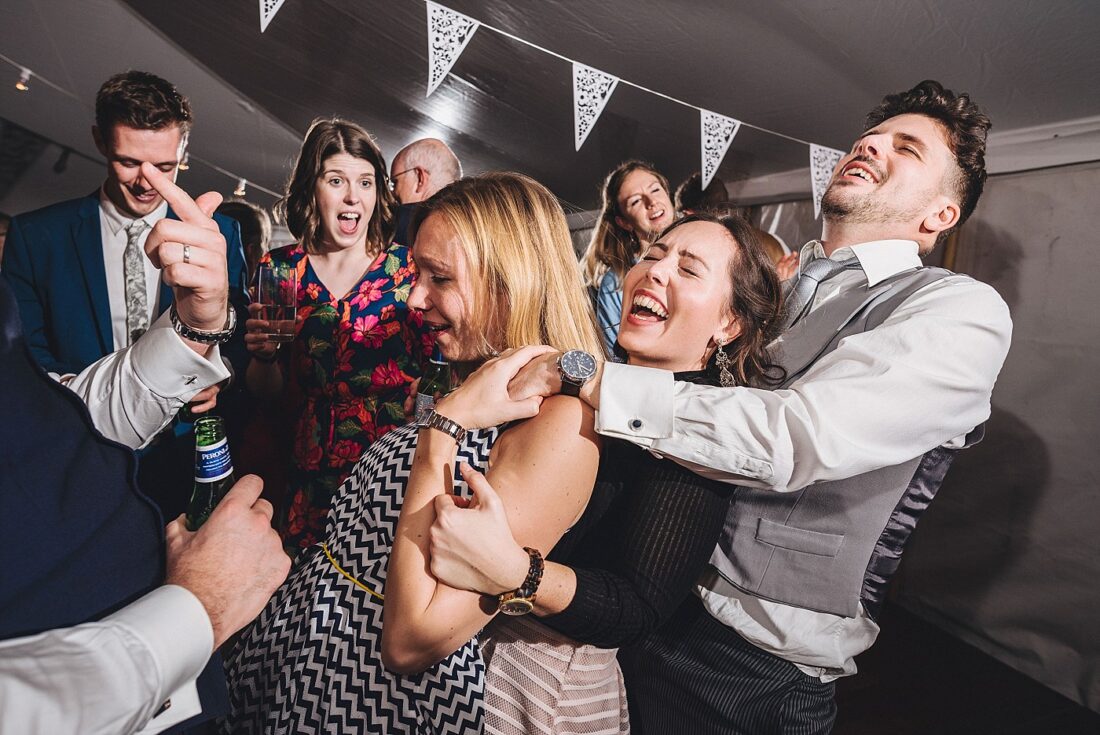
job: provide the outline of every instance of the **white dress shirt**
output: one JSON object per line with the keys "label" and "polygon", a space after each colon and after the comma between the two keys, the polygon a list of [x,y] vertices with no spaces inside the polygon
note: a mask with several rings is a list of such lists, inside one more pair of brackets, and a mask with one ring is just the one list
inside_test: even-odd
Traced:
{"label": "white dress shirt", "polygon": [[[129,344],[129,336],[126,324],[127,313],[124,268],[124,255],[128,239],[126,228],[137,221],[122,214],[101,187],[100,196],[100,219],[103,254],[114,344],[115,351],[124,348]],[[160,284],[160,272],[143,253],[142,260],[145,266],[147,294],[147,304],[149,308],[148,322],[151,323],[158,312]],[[147,225],[139,238],[139,245],[143,248],[153,226],[167,215],[168,206],[165,201],[151,213],[141,218]]]}
{"label": "white dress shirt", "polygon": [[[612,364],[605,365],[596,424],[599,433],[631,441],[709,478],[782,492],[793,491],[819,481],[842,479],[909,460],[939,445],[960,446],[966,434],[989,417],[991,392],[1010,345],[1011,322],[1007,306],[992,287],[956,273],[921,289],[903,302],[877,329],[847,337],[788,388],[772,391],[748,388],[722,388],[675,382],[667,371]],[[853,656],[873,644],[879,628],[862,612],[855,618],[843,618],[770,602],[742,593],[713,572],[703,579],[699,594],[710,613],[759,647],[796,663],[801,669],[826,681],[855,672]],[[897,273],[921,264],[913,241],[884,240],[839,249],[830,256],[838,261],[856,256],[863,270],[845,271],[821,284],[811,309],[850,289],[872,286]],[[807,243],[800,256],[803,266],[825,254],[820,242]]]}
{"label": "white dress shirt", "polygon": [[[183,587],[166,584],[100,621],[0,642],[0,735],[56,735],[64,733],[156,733],[201,712],[195,681],[212,653],[213,629],[201,601]],[[172,328],[165,313],[135,345],[108,355],[76,375],[63,379],[87,404],[94,423],[104,436],[136,449],[150,441],[195,393],[226,378],[228,373],[216,346],[203,358],[186,346]],[[172,705],[149,721],[167,699]]]}

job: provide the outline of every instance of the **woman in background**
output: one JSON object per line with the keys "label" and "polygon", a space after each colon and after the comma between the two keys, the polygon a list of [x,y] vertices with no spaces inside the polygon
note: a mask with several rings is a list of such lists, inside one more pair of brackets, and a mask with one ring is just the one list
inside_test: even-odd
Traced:
{"label": "woman in background", "polygon": [[423,330],[421,316],[406,305],[417,272],[407,247],[392,243],[394,199],[385,180],[387,163],[365,129],[341,119],[320,119],[309,128],[279,210],[298,243],[271,251],[260,262],[294,267],[298,275],[298,311],[294,340],[287,351],[265,337],[267,323],[257,318],[248,319],[246,341],[253,357],[246,376],[249,389],[259,396],[286,396],[296,423],[288,480],[289,501],[282,533],[291,556],[321,537],[333,493],[359,458],[378,437],[404,423],[403,405],[430,349],[430,337]]}
{"label": "woman in background", "polygon": [[622,283],[625,275],[656,236],[674,221],[675,215],[667,179],[650,164],[635,159],[621,164],[609,173],[603,184],[601,213],[588,248],[582,260],[583,276],[593,296],[598,326],[603,336],[606,354],[611,355],[617,337],[622,311]]}

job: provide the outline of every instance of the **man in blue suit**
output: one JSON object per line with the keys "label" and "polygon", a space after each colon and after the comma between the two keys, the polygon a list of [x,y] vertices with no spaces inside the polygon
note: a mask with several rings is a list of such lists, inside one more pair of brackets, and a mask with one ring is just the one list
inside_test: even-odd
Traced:
{"label": "man in blue suit", "polygon": [[[102,357],[135,342],[172,303],[172,292],[142,250],[151,228],[163,218],[179,219],[141,173],[141,162],[149,162],[174,181],[187,144],[192,121],[191,104],[168,82],[148,72],[130,71],[110,77],[97,93],[95,125],[92,130],[97,147],[107,161],[107,176],[101,188],[86,197],[59,203],[13,218],[9,230],[1,268],[15,293],[31,353],[48,372],[76,373]],[[143,454],[139,481],[143,489],[156,499],[167,517],[174,517],[183,508],[191,483],[192,437],[178,427]],[[242,325],[247,317],[247,273],[238,227],[232,219],[214,215],[226,243],[230,298]],[[238,374],[248,365],[241,334],[222,351]],[[193,413],[212,409],[220,386],[213,386],[194,398]]]}

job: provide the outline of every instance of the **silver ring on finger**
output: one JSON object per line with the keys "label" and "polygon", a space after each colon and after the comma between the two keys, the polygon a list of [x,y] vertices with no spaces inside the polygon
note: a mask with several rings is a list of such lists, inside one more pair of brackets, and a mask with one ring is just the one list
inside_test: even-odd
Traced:
{"label": "silver ring on finger", "polygon": [[184,244],[183,249],[182,262],[186,264],[190,264],[191,260],[191,246],[188,244]]}

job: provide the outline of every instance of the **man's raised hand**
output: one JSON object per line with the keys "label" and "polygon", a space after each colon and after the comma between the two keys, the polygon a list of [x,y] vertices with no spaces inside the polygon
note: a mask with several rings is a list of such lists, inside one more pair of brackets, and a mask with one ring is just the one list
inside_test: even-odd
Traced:
{"label": "man's raised hand", "polygon": [[193,199],[156,167],[148,163],[141,163],[142,177],[165,199],[179,220],[162,218],[153,228],[145,244],[146,253],[156,267],[161,269],[164,282],[173,288],[177,313],[182,322],[195,329],[207,331],[221,330],[226,324],[228,304],[228,276],[225,240],[212,216],[223,197],[214,191]]}

